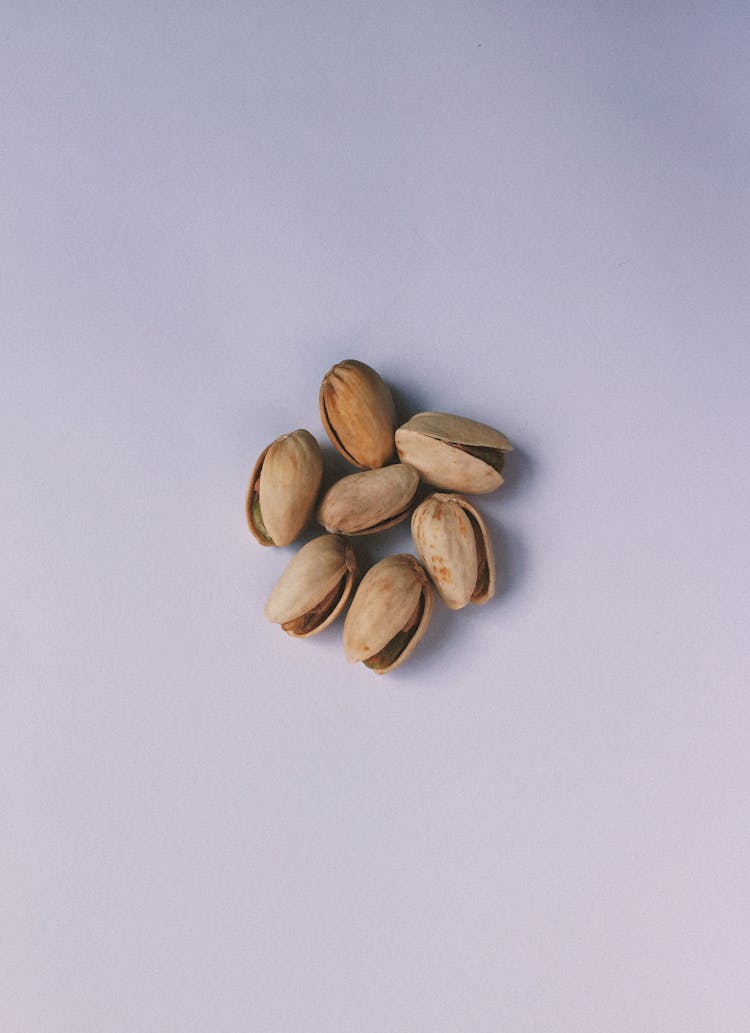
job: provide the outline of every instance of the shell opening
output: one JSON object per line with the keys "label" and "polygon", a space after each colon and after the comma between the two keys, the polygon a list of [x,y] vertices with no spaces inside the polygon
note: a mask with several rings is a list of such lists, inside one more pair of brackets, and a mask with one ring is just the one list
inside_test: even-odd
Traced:
{"label": "shell opening", "polygon": [[413,497],[404,508],[394,515],[386,517],[381,521],[362,530],[357,532],[348,532],[351,534],[368,534],[376,532],[382,529],[386,529],[399,522],[406,517],[414,502]]}
{"label": "shell opening", "polygon": [[367,658],[363,662],[367,667],[376,671],[382,671],[392,666],[404,650],[420,626],[424,612],[425,604],[424,591],[421,591],[417,605],[403,628],[378,652]]}
{"label": "shell opening", "polygon": [[461,450],[466,452],[495,469],[498,474],[502,473],[504,467],[505,455],[503,451],[495,448],[480,446],[470,446],[453,442],[453,446]]}
{"label": "shell opening", "polygon": [[488,592],[490,574],[484,537],[478,522],[471,512],[464,510],[470,521],[475,538],[477,562],[477,576],[474,589],[471,598],[473,600],[480,598]]}
{"label": "shell opening", "polygon": [[262,514],[259,495],[259,477],[253,486],[251,500],[249,516],[255,529],[260,537],[269,544],[273,544],[273,541],[265,525]]}
{"label": "shell opening", "polygon": [[280,625],[284,631],[293,636],[302,636],[308,634],[323,623],[330,615],[339,603],[347,586],[347,578],[345,575],[319,603],[306,613],[297,618],[285,622]]}

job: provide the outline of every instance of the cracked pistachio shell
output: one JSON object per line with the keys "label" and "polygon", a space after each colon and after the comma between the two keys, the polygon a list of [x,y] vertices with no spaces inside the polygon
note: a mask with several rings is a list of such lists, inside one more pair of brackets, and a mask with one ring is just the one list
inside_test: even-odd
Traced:
{"label": "cracked pistachio shell", "polygon": [[250,531],[262,545],[284,546],[295,540],[310,518],[320,489],[322,478],[322,455],[317,441],[307,430],[298,429],[277,439],[261,453],[251,475],[246,501],[246,513]]}
{"label": "cracked pistachio shell", "polygon": [[[400,554],[387,557],[374,565],[367,573],[358,588],[344,622],[343,641],[346,658],[351,663],[361,661],[379,674],[387,673],[405,661],[425,633],[431,616],[433,604],[433,590],[426,573],[415,557],[409,554]],[[378,654],[382,654],[382,662],[376,662]]]}
{"label": "cracked pistachio shell", "polygon": [[383,468],[394,455],[395,406],[389,388],[376,371],[369,366],[356,360],[345,360],[332,367],[322,380],[319,396],[319,407],[322,424],[332,443],[345,458],[361,469]]}
{"label": "cracked pistachio shell", "polygon": [[309,542],[292,558],[269,596],[264,612],[269,621],[280,624],[287,633],[295,637],[308,637],[321,631],[336,619],[350,597],[357,572],[357,563],[352,548],[343,537],[336,535],[323,535]]}
{"label": "cracked pistachio shell", "polygon": [[419,487],[419,475],[415,469],[405,464],[395,464],[390,466],[349,475],[334,483],[324,495],[318,508],[317,517],[320,524],[328,531],[354,535],[372,533],[392,526],[406,517]]}
{"label": "cracked pistachio shell", "polygon": [[512,446],[502,433],[484,424],[463,417],[442,413],[425,412],[416,415],[395,432],[396,449],[401,460],[415,467],[427,483],[449,490],[479,494],[493,491],[503,483],[501,472],[505,453],[512,450]]}
{"label": "cracked pistachio shell", "polygon": [[436,493],[427,497],[413,512],[411,524],[412,535],[419,554],[440,596],[450,609],[461,609],[469,603],[483,604],[495,595],[495,570],[492,543],[484,521],[476,509],[460,495]]}

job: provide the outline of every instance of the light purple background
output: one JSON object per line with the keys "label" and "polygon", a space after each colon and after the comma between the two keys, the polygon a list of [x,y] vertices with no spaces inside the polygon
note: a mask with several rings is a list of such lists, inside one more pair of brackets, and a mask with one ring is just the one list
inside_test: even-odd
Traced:
{"label": "light purple background", "polygon": [[[0,6],[2,387],[0,849],[0,1030],[26,1033],[746,1033],[750,1019],[750,780],[748,772],[748,316],[750,13],[745,3],[497,4],[486,2],[24,3]],[[505,489],[483,502],[505,573],[494,603],[452,615],[441,607],[412,662],[385,679],[344,663],[338,627],[309,642],[294,642],[262,619],[263,601],[294,549],[261,550],[244,528],[243,491],[257,452],[279,433],[304,425],[324,441],[317,413],[317,384],[331,363],[350,355],[368,361],[395,385],[403,409],[448,409],[497,424],[519,447]],[[365,548],[371,556],[411,547],[406,528]]]}

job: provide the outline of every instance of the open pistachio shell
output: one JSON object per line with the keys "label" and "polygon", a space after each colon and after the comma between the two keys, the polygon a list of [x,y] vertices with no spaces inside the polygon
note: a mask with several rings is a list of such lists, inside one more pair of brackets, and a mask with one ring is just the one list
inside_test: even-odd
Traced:
{"label": "open pistachio shell", "polygon": [[396,464],[382,468],[349,475],[332,485],[322,498],[317,513],[318,522],[328,531],[352,535],[369,534],[392,526],[406,517],[413,502],[419,486],[419,475],[415,469],[405,464]]}
{"label": "open pistachio shell", "polygon": [[344,622],[343,641],[347,660],[352,663],[362,661],[376,673],[382,674],[392,670],[406,660],[426,631],[431,616],[433,604],[433,591],[426,573],[414,556],[407,554],[388,556],[374,565],[367,573],[360,584]]}
{"label": "open pistachio shell", "polygon": [[483,604],[495,595],[495,567],[491,539],[481,515],[464,497],[454,494],[434,493],[426,498],[413,512],[411,524],[413,538],[421,559],[429,573],[439,594],[450,609],[461,609],[469,603]]}
{"label": "open pistachio shell", "polygon": [[369,366],[356,360],[345,360],[332,367],[322,381],[319,396],[319,407],[322,424],[332,443],[343,456],[356,466],[363,469],[380,468],[393,458],[394,451],[395,407],[389,388],[376,371]]}
{"label": "open pistachio shell", "polygon": [[357,572],[357,563],[352,548],[343,537],[336,535],[324,535],[309,542],[293,557],[273,589],[265,606],[265,616],[271,622],[280,624],[285,632],[295,637],[308,637],[321,631],[336,619],[350,597]]}
{"label": "open pistachio shell", "polygon": [[502,433],[482,423],[450,414],[426,412],[415,415],[395,432],[396,449],[401,460],[415,467],[426,482],[449,490],[479,494],[493,491],[503,483],[502,472],[505,453],[512,450],[512,445]]}
{"label": "open pistachio shell", "polygon": [[307,430],[298,429],[277,439],[261,453],[252,472],[246,499],[246,511],[249,528],[254,537],[263,545],[284,546],[295,540],[308,521],[315,505],[322,481],[322,455],[317,441]]}

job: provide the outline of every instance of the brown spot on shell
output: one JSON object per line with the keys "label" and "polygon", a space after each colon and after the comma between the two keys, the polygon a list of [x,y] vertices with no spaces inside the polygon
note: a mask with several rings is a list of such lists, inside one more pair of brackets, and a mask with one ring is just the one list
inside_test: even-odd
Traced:
{"label": "brown spot on shell", "polygon": [[434,579],[439,580],[444,582],[448,582],[452,580],[452,575],[442,556],[431,556],[429,563],[429,568]]}

